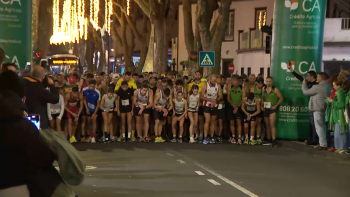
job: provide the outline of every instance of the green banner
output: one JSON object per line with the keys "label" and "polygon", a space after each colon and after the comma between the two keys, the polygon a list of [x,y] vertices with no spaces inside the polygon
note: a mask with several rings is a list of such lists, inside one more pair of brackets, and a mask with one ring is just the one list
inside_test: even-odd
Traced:
{"label": "green banner", "polygon": [[326,0],[275,0],[275,7],[273,20],[272,63],[271,75],[274,79],[274,84],[282,93],[284,100],[278,110],[276,122],[277,138],[294,140],[299,139],[304,139],[309,137],[309,126],[308,97],[303,95],[301,88],[302,83],[297,79],[293,75],[287,68],[288,61],[291,61],[295,71],[301,75],[306,76],[308,71],[312,70],[318,72],[321,70],[322,60],[323,36],[326,5]]}
{"label": "green banner", "polygon": [[31,61],[31,20],[32,0],[0,0],[0,46],[5,50],[6,56],[5,62],[12,62],[16,64],[18,68],[25,68],[26,63]]}

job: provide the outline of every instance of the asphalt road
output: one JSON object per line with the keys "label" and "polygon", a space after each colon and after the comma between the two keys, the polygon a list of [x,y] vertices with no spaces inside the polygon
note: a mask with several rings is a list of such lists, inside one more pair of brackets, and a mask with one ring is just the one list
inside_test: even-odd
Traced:
{"label": "asphalt road", "polygon": [[115,143],[111,144],[74,144],[86,164],[97,168],[86,171],[86,177],[82,185],[73,188],[79,197],[166,197],[222,197],[226,196],[243,197],[310,197],[314,196],[321,197],[335,196],[340,197],[350,197],[349,185],[350,170],[350,164],[291,151],[283,148],[275,148],[263,146],[243,146],[227,144],[213,145],[189,144],[176,144],[168,143],[164,144],[124,143]]}

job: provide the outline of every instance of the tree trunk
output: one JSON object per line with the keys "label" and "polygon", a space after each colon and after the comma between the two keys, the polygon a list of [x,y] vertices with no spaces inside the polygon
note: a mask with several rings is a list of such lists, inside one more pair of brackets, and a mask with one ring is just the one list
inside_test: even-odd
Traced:
{"label": "tree trunk", "polygon": [[194,37],[192,21],[191,1],[192,0],[183,0],[183,9],[184,27],[185,44],[188,54],[188,56],[191,56],[191,51],[193,51],[197,48],[194,43]]}
{"label": "tree trunk", "polygon": [[88,40],[86,41],[87,43],[86,55],[86,59],[88,67],[88,70],[91,72],[95,71],[94,70],[94,64],[93,59],[95,48],[94,41],[92,36],[93,36],[91,31],[91,27],[90,30],[88,33]]}
{"label": "tree trunk", "polygon": [[164,19],[162,18],[158,18],[154,23],[155,30],[156,44],[156,50],[154,66],[154,71],[158,71],[162,73],[166,73],[167,67],[168,66],[167,59],[167,55],[168,49],[166,43],[165,45],[166,39],[164,36]]}
{"label": "tree trunk", "polygon": [[149,40],[148,45],[148,50],[147,55],[145,61],[144,67],[144,71],[149,72],[153,71],[158,72],[160,72],[155,70],[154,69],[154,43],[155,35],[154,24],[151,24],[151,31]]}
{"label": "tree trunk", "polygon": [[39,14],[39,18],[38,35],[38,47],[42,52],[42,57],[46,59],[49,49],[50,43],[50,39],[53,33],[53,27],[52,29],[53,19],[52,13],[53,11],[53,1],[51,0],[47,0],[43,1],[43,0],[40,3]]}

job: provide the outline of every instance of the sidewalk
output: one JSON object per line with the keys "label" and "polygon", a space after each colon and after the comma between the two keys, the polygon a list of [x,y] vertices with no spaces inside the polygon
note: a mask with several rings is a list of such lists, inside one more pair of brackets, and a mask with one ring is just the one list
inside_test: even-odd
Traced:
{"label": "sidewalk", "polygon": [[350,161],[350,155],[343,155],[326,151],[315,150],[313,147],[314,146],[306,146],[304,142],[292,141],[279,141],[280,144],[282,148],[291,149],[289,150],[300,152],[306,154],[307,154],[318,157],[322,157],[330,159],[335,159],[343,161]]}

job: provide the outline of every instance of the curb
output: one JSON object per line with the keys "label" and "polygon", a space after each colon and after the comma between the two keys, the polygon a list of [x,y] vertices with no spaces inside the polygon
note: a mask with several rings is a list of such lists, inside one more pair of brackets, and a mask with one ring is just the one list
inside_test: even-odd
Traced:
{"label": "curb", "polygon": [[334,159],[344,161],[350,161],[350,155],[344,155],[330,152],[326,151],[315,150],[313,147],[314,146],[308,146],[304,144],[306,143],[294,141],[281,141],[279,142],[282,148],[284,148],[291,149],[291,150],[318,157],[321,157],[329,159]]}

